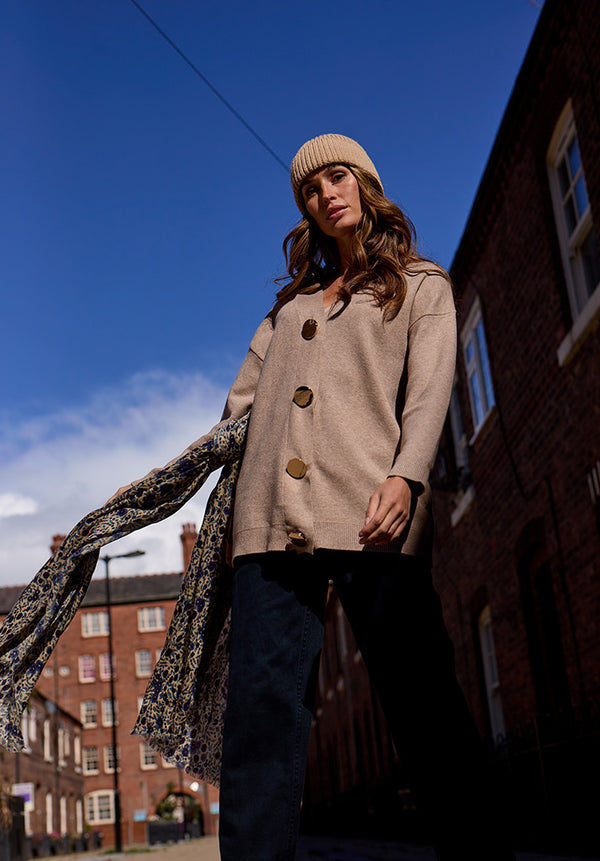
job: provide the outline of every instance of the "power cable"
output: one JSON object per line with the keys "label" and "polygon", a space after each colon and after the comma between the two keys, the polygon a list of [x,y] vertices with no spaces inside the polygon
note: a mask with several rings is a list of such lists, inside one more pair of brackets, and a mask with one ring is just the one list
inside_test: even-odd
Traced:
{"label": "power cable", "polygon": [[129,0],[166,41],[171,47],[184,61],[235,117],[246,129],[286,172],[289,172],[289,167],[234,107],[221,93],[153,19],[140,4],[137,0]]}

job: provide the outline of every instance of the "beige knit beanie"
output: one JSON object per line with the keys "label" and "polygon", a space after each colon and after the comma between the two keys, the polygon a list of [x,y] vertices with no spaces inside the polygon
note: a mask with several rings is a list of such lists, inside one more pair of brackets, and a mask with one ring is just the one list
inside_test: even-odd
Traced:
{"label": "beige knit beanie", "polygon": [[383,188],[381,180],[373,163],[364,149],[357,142],[350,138],[339,134],[326,134],[314,138],[303,144],[296,154],[291,165],[291,181],[295,199],[300,210],[304,215],[305,209],[301,193],[301,186],[304,179],[311,173],[329,164],[342,163],[361,168],[371,177],[383,193]]}

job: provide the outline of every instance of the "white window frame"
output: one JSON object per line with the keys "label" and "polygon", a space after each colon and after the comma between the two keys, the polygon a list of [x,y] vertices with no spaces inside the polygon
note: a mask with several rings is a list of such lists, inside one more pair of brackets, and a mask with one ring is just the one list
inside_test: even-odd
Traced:
{"label": "white window frame", "polygon": [[85,654],[78,657],[78,679],[81,684],[85,684],[95,682],[96,678],[95,663],[95,659],[93,655]]}
{"label": "white window frame", "polygon": [[138,631],[143,632],[165,630],[165,614],[163,606],[154,606],[152,607],[146,607],[138,608],[137,612],[138,626]]}
{"label": "white window frame", "polygon": [[[152,675],[152,652],[148,649],[135,650],[135,670],[137,678],[146,678]],[[148,662],[146,663],[145,657],[147,654]],[[144,659],[141,658],[143,654]]]}
{"label": "white window frame", "polygon": [[486,687],[486,693],[492,736],[495,742],[502,741],[505,735],[505,726],[495,648],[490,608],[488,604],[479,615],[478,624],[479,639]]}
{"label": "white window frame", "polygon": [[37,739],[37,712],[34,708],[30,708],[29,713],[29,724],[28,728],[29,738],[30,742],[35,742]]}
{"label": "white window frame", "polygon": [[[80,719],[81,723],[84,728],[92,728],[97,726],[98,715],[97,712],[97,704],[96,700],[90,700],[80,701]],[[93,719],[90,719],[92,716],[93,711]],[[94,708],[87,708],[91,706]]]}
{"label": "white window frame", "polygon": [[50,835],[53,831],[53,811],[54,805],[52,792],[48,791],[47,790],[45,798],[45,808],[46,828],[46,832]]}
{"label": "white window frame", "polygon": [[23,747],[22,752],[27,754],[31,753],[30,739],[29,734],[29,715],[26,708],[22,714],[21,721],[21,728],[23,739]]}
{"label": "white window frame", "polygon": [[63,726],[59,726],[57,734],[58,760],[58,764],[60,768],[64,768],[66,765],[66,731]]}
{"label": "white window frame", "polygon": [[67,814],[67,798],[63,795],[61,795],[59,801],[60,832],[61,836],[67,834],[68,829]]}
{"label": "white window frame", "polygon": [[[99,676],[102,681],[106,681],[110,680],[111,676],[110,670],[111,666],[111,655],[107,652],[99,655]],[[112,659],[112,673],[113,679],[116,679],[117,673],[117,664],[116,657],[113,652]]]}
{"label": "white window frame", "polygon": [[[471,308],[466,321],[461,330],[461,341],[474,431],[470,443],[472,443],[495,406],[495,397],[485,331],[480,303],[476,298]],[[469,352],[472,347],[472,353],[469,357]],[[476,388],[476,398],[473,392]]]}
{"label": "white window frame", "polygon": [[[85,794],[85,805],[86,819],[91,825],[100,824],[113,824],[115,820],[114,805],[114,791],[111,789],[102,789]],[[108,799],[108,817],[100,817],[100,798]],[[107,808],[103,803],[103,809]]]}
{"label": "white window frame", "polygon": [[[101,702],[101,718],[103,727],[110,727],[113,725],[112,704],[111,698],[103,698]],[[119,711],[119,705],[116,699],[114,703],[115,707],[115,725],[118,725],[119,721],[118,717]]]}
{"label": "white window frame", "polygon": [[51,722],[50,718],[45,718],[43,725],[43,746],[44,760],[47,762],[53,762],[51,734]]}
{"label": "white window frame", "polygon": [[81,615],[82,637],[85,638],[104,636],[108,636],[109,632],[109,619],[107,610],[86,612]]}
{"label": "white window frame", "polygon": [[[563,197],[559,176],[559,167],[572,141],[576,139],[579,147],[579,141],[575,124],[571,99],[569,99],[560,116],[551,139],[547,154],[547,168],[556,226],[573,325],[559,346],[557,352],[559,362],[562,366],[568,361],[578,340],[588,329],[592,322],[600,311],[600,282],[594,286],[589,294],[581,254],[582,246],[594,229],[589,196],[585,187],[585,173],[582,163],[576,175],[572,180],[569,192]],[[572,193],[578,178],[582,178],[587,198],[587,208],[582,213],[577,213],[577,223],[570,235],[565,216],[564,202]]]}
{"label": "white window frame", "polygon": [[[96,745],[91,745],[83,747],[82,770],[84,775],[95,775],[100,773],[100,762],[98,746]],[[88,751],[92,751],[95,750],[95,757],[96,767],[94,768],[89,766],[88,757]]]}
{"label": "white window frame", "polygon": [[140,754],[140,768],[143,770],[154,770],[158,768],[158,753],[146,742],[141,742],[139,746]]}
{"label": "white window frame", "polygon": [[[108,774],[114,774],[114,757],[111,765],[111,752],[113,748],[112,744],[104,745],[103,752],[103,756],[104,772]],[[120,747],[121,746],[117,745],[116,754],[117,752],[117,762],[119,773],[121,770],[119,765],[120,759]]]}
{"label": "white window frame", "polygon": [[83,831],[84,824],[83,821],[83,806],[81,798],[77,798],[75,802],[75,810],[76,832],[80,835]]}
{"label": "white window frame", "polygon": [[81,773],[82,759],[82,754],[81,737],[78,731],[74,734],[73,746],[73,750],[74,768],[77,773]]}

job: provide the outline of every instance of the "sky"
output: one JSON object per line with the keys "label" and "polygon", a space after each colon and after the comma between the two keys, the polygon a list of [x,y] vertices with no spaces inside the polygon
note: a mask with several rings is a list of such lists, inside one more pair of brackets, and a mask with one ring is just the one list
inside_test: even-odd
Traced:
{"label": "sky", "polygon": [[[167,43],[130,0],[4,0],[0,7],[0,363],[0,585],[27,583],[48,557],[52,534],[68,532],[83,515],[102,504],[120,486],[167,462],[214,424],[255,329],[274,301],[274,278],[285,274],[281,240],[299,219],[286,172]],[[421,254],[450,266],[510,94],[540,13],[538,0],[502,0],[494,4],[462,0],[344,0],[291,0],[142,0],[143,8],[287,165],[305,139],[332,131],[356,138],[374,160],[388,196],[398,202],[416,225]],[[113,576],[181,570],[180,525],[200,521],[208,491],[203,491],[176,516],[111,545],[111,555],[143,548],[146,556],[111,563]]]}

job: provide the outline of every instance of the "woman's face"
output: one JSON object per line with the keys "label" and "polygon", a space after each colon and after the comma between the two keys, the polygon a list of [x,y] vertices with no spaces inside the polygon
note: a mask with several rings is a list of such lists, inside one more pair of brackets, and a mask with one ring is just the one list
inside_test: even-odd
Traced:
{"label": "woman's face", "polygon": [[360,219],[362,211],[358,182],[349,168],[340,164],[327,166],[309,175],[302,185],[302,196],[308,213],[323,233],[335,239],[341,239],[353,233]]}

